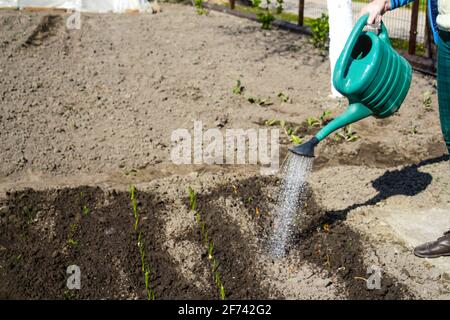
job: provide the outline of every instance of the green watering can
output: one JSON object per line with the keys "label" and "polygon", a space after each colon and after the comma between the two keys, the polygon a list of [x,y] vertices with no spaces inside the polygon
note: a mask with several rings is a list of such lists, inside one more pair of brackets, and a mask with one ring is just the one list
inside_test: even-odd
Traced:
{"label": "green watering can", "polygon": [[367,13],[357,21],[335,66],[333,77],[333,83],[336,90],[349,99],[349,105],[345,112],[330,122],[315,135],[312,139],[305,143],[290,149],[293,153],[314,158],[314,147],[327,136],[338,129],[367,117],[385,118],[396,112],[407,95],[410,86],[412,75],[412,69],[409,63],[392,48],[386,27],[381,22],[381,30],[378,35],[373,32],[363,30],[369,17]]}

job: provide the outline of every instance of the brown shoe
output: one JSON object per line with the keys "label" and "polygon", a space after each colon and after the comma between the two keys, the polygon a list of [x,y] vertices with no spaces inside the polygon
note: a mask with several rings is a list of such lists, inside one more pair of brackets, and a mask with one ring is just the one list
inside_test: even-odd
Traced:
{"label": "brown shoe", "polygon": [[443,256],[450,256],[450,230],[445,232],[443,236],[432,242],[428,242],[424,244],[417,246],[414,250],[414,254],[419,257],[424,258],[435,258]]}

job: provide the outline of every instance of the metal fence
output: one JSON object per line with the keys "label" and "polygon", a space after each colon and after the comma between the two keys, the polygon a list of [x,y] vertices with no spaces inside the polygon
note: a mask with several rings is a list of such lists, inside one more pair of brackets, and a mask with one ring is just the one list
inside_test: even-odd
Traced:
{"label": "metal fence", "polygon": [[[390,37],[394,45],[413,65],[417,69],[434,75],[435,69],[436,48],[434,45],[427,15],[427,0],[417,0],[408,5],[389,12],[384,15],[383,20],[389,32]],[[283,4],[284,12],[295,14],[298,19],[298,26],[308,25],[311,19],[320,17],[323,13],[327,14],[327,0],[283,0]],[[361,8],[371,0],[352,0],[353,23],[358,19]],[[232,13],[234,10],[236,0],[229,0]],[[249,2],[251,6],[251,0],[238,0],[242,3]],[[275,1],[271,0],[273,6]]]}
{"label": "metal fence", "polygon": [[[427,18],[427,0],[418,0],[408,5],[389,12],[384,15],[383,20],[389,32],[391,38],[399,40],[403,45],[409,54],[418,54],[432,58],[432,52],[429,29]],[[299,8],[303,8],[303,17],[315,18],[320,17],[322,13],[327,13],[327,0],[285,0],[286,4],[286,9],[293,12],[295,7]],[[370,2],[370,0],[352,0],[353,23],[357,20],[360,11],[363,6]]]}
{"label": "metal fence", "polygon": [[[411,20],[413,8],[412,4],[392,11],[385,14],[383,20],[389,31],[391,37],[405,40],[409,40],[410,36]],[[320,17],[322,13],[327,13],[327,0],[304,0],[304,17],[315,18]],[[416,39],[417,43],[425,44],[426,24],[426,0],[418,0],[417,29]],[[355,23],[361,9],[365,4],[370,2],[370,0],[358,0],[352,2],[353,19]],[[286,10],[295,12],[294,8],[299,6],[302,1],[292,0],[285,0],[286,4]]]}

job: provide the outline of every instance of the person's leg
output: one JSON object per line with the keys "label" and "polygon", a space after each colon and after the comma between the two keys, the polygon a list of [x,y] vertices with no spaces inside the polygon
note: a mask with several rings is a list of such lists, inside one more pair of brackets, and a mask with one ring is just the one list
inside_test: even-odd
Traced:
{"label": "person's leg", "polygon": [[450,154],[450,32],[439,31],[440,38],[438,46],[437,75],[438,94],[439,110],[441,126],[445,142]]}
{"label": "person's leg", "polygon": [[[442,132],[444,136],[444,139],[450,154],[450,33],[440,31],[439,34],[440,37],[438,47],[437,76],[438,92],[439,112]],[[441,237],[434,241],[420,245],[414,249],[414,254],[419,257],[426,258],[432,258],[444,256],[450,256],[450,231],[447,232]]]}

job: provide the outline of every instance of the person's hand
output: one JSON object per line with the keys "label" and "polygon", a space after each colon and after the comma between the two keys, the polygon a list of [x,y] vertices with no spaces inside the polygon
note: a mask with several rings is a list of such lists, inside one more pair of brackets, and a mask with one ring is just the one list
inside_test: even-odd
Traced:
{"label": "person's hand", "polygon": [[390,0],[374,0],[368,4],[363,7],[360,12],[360,16],[369,13],[369,18],[368,16],[367,24],[379,24],[381,23],[381,19],[383,14],[391,9],[390,6]]}

